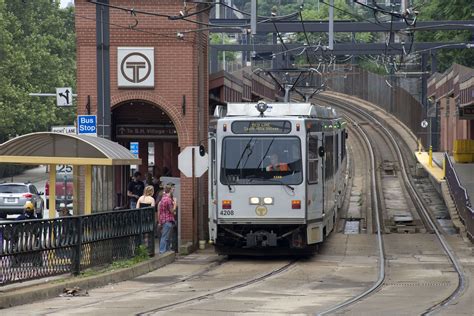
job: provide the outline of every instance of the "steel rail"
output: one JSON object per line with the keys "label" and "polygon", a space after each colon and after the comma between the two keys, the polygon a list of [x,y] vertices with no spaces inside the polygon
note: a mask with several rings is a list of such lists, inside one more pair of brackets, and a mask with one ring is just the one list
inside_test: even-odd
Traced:
{"label": "steel rail", "polygon": [[432,219],[427,209],[414,186],[408,176],[408,172],[400,148],[393,135],[378,119],[364,111],[357,108],[348,102],[327,96],[323,96],[337,102],[340,105],[351,108],[353,110],[369,118],[385,131],[397,152],[403,172],[402,173],[404,180],[407,186],[413,194],[413,197],[418,206],[418,208],[437,237],[445,253],[451,262],[458,276],[458,285],[454,291],[447,297],[438,303],[431,306],[424,311],[421,315],[431,315],[449,305],[462,295],[462,294],[466,288],[467,281],[461,265],[457,257],[446,240],[443,233],[439,229]]}
{"label": "steel rail", "polygon": [[135,314],[136,315],[149,315],[156,312],[161,311],[167,310],[197,301],[201,301],[212,297],[218,294],[230,291],[248,286],[262,281],[271,277],[287,271],[296,264],[297,260],[293,260],[288,263],[284,265],[279,268],[266,273],[246,281],[242,282],[226,287],[201,295],[180,301],[172,303],[142,312]]}
{"label": "steel rail", "polygon": [[385,258],[383,241],[381,229],[380,216],[377,190],[375,160],[375,155],[370,141],[365,131],[357,124],[355,125],[359,130],[367,145],[370,155],[371,177],[371,184],[372,192],[371,196],[374,207],[373,209],[375,213],[377,232],[377,241],[379,252],[379,269],[378,278],[371,287],[358,295],[339,304],[335,305],[324,311],[317,314],[318,315],[328,315],[359,301],[377,291],[383,283],[385,279]]}
{"label": "steel rail", "polygon": [[[148,286],[141,289],[133,292],[134,294],[162,288],[167,288],[173,285],[182,283],[192,279],[197,278],[209,272],[225,263],[229,261],[228,257],[211,262],[207,267],[206,267],[198,271],[177,279],[176,281],[168,282],[161,284]],[[126,292],[126,293],[119,294],[114,296],[103,299],[99,299],[94,301],[85,303],[80,305],[74,306],[75,309],[80,308],[89,307],[95,305],[104,301],[105,300],[115,300],[126,297],[130,296],[130,293]],[[52,308],[46,313],[41,315],[46,315],[55,314],[59,312],[67,312],[67,307],[62,307],[60,308]],[[178,261],[174,263],[180,263]]]}

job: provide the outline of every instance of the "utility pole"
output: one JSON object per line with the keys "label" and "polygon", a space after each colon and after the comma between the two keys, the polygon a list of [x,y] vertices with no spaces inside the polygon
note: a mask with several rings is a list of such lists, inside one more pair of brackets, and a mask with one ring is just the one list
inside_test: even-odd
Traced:
{"label": "utility pole", "polygon": [[98,136],[110,139],[111,137],[111,120],[110,97],[110,44],[109,21],[109,0],[97,0],[106,5],[96,5],[96,34],[97,52],[96,56],[97,60],[97,125]]}
{"label": "utility pole", "polygon": [[334,0],[330,0],[329,13],[329,38],[328,49],[332,51],[334,47],[333,44],[334,46]]}
{"label": "utility pole", "polygon": [[252,35],[256,35],[257,33],[257,0],[251,0],[251,33]]}

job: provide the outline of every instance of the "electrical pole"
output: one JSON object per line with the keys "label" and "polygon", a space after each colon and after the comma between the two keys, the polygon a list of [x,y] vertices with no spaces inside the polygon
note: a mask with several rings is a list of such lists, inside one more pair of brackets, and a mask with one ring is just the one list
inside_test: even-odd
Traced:
{"label": "electrical pole", "polygon": [[328,48],[329,50],[333,50],[334,38],[334,0],[330,0],[329,13],[329,39]]}
{"label": "electrical pole", "polygon": [[251,0],[251,33],[252,35],[256,35],[257,33],[257,0]]}

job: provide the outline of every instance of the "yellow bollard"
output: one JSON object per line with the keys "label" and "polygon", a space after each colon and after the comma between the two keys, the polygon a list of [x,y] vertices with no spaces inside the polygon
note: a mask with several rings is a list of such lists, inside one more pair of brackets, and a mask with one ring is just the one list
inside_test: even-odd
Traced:
{"label": "yellow bollard", "polygon": [[421,139],[418,139],[418,154],[421,154],[422,146]]}
{"label": "yellow bollard", "polygon": [[444,157],[443,162],[443,179],[447,178],[446,177],[446,162],[447,164],[446,159],[448,158]]}
{"label": "yellow bollard", "polygon": [[433,157],[432,146],[430,146],[429,151],[429,167],[433,167],[432,163]]}

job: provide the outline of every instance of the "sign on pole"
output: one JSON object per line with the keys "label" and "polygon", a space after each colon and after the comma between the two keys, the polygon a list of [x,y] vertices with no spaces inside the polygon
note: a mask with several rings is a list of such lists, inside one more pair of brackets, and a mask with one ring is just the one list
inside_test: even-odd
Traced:
{"label": "sign on pole", "polygon": [[138,158],[139,150],[139,143],[137,142],[130,142],[130,151],[134,156]]}
{"label": "sign on pole", "polygon": [[73,98],[72,88],[68,87],[65,87],[61,88],[56,88],[56,92],[57,106],[72,106],[73,104],[72,100]]}
{"label": "sign on pole", "polygon": [[[187,177],[193,177],[193,156],[194,156],[194,176],[199,177],[203,175],[207,171],[208,167],[208,156],[206,152],[202,157],[199,153],[199,146],[188,146],[179,154],[178,159],[178,167],[181,172]],[[194,155],[193,154],[193,148],[195,153]]]}
{"label": "sign on pole", "polygon": [[[52,126],[51,129],[52,132],[66,134],[76,134],[76,127],[74,126]],[[67,174],[72,175],[73,173],[73,166],[71,165],[56,165],[56,173],[59,174]]]}
{"label": "sign on pole", "polygon": [[429,125],[428,124],[427,120],[423,120],[421,123],[421,127],[424,128],[425,128]]}
{"label": "sign on pole", "polygon": [[77,130],[79,135],[82,135],[97,136],[97,119],[96,115],[79,115],[78,118]]}
{"label": "sign on pole", "polygon": [[72,125],[70,126],[52,126],[51,129],[52,132],[66,134],[76,134],[76,127]]}

